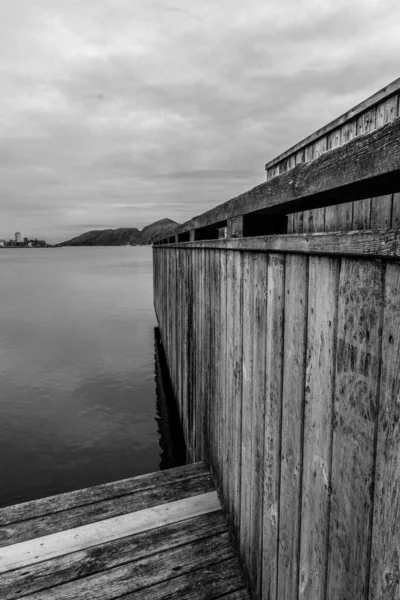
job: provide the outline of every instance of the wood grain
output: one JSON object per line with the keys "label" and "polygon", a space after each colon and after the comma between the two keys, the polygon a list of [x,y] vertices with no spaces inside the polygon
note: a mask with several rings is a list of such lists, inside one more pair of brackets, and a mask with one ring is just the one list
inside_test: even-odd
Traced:
{"label": "wood grain", "polygon": [[382,302],[382,265],[370,261],[343,259],[340,274],[338,316],[338,331],[337,348],[332,470],[332,495],[329,536],[330,552],[328,562],[328,598],[344,600],[365,597],[367,592],[370,554],[373,478],[374,445],[377,418],[380,365]]}
{"label": "wood grain", "polygon": [[[177,575],[182,576],[195,570],[204,577],[204,571],[214,564],[230,560],[232,567],[229,572],[233,579],[240,582],[240,574],[228,534],[224,533],[184,545],[175,549],[171,547],[168,551],[150,555],[141,559],[129,562],[119,566],[60,585],[56,587],[25,596],[27,600],[74,600],[81,597],[87,600],[113,600],[140,590],[141,595],[147,587],[153,598],[157,598],[157,584],[162,584],[164,588],[168,585],[168,581],[175,579]],[[218,584],[218,579],[213,571],[214,586]]]}
{"label": "wood grain", "polygon": [[291,255],[286,258],[285,289],[285,317],[284,346],[285,350],[283,376],[281,470],[279,522],[278,585],[277,595],[279,599],[291,600],[297,596],[298,587],[299,547],[301,523],[300,516],[303,459],[303,429],[306,339],[307,323],[308,257]]}
{"label": "wood grain", "polygon": [[400,353],[400,265],[388,264],[386,269],[384,317],[382,339],[382,375],[380,391],[380,405],[377,440],[376,471],[371,565],[369,599],[374,600],[397,600],[400,596],[400,492],[399,488],[400,476],[399,450],[400,446],[400,380],[399,375]]}
{"label": "wood grain", "polygon": [[102,572],[120,565],[181,546],[208,537],[226,532],[226,522],[222,510],[133,535],[121,538],[49,560],[26,566],[0,575],[0,597],[4,600],[16,600],[26,595],[50,588],[96,573]]}
{"label": "wood grain", "polygon": [[285,256],[270,254],[268,258],[266,345],[265,382],[264,454],[263,475],[264,492],[263,499],[262,532],[262,592],[261,596],[263,600],[275,599],[277,591],[278,554],[280,475],[282,395],[283,377],[285,292]]}
{"label": "wood grain", "polygon": [[335,356],[339,263],[338,259],[311,257],[309,269],[307,352],[304,427],[304,440],[301,523],[300,568],[299,599],[306,600],[310,598],[323,599],[324,595],[328,547],[327,538],[329,523],[328,511],[331,482],[331,461],[332,411],[334,394]]}
{"label": "wood grain", "polygon": [[60,556],[123,537],[218,510],[221,508],[216,492],[211,492],[204,494],[135,512],[122,515],[105,520],[26,541],[2,548],[0,555],[0,573],[15,569]]}

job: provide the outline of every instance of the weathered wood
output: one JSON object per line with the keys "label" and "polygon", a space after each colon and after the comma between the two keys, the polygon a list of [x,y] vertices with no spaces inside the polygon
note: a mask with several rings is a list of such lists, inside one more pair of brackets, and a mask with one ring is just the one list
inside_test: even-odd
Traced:
{"label": "weathered wood", "polygon": [[181,481],[199,477],[203,478],[208,476],[209,470],[203,462],[179,467],[172,470],[166,470],[108,483],[27,502],[0,509],[0,525],[2,526],[59,512],[103,501],[117,498],[121,496],[138,493],[148,490],[156,490],[162,486],[174,483],[179,486]]}
{"label": "weathered wood", "polygon": [[338,335],[337,348],[332,471],[332,497],[329,534],[328,583],[328,598],[346,600],[365,597],[368,589],[369,555],[371,536],[371,515],[372,505],[374,445],[378,407],[377,402],[381,356],[380,352],[382,317],[382,269],[381,264],[362,260],[343,259],[340,274],[338,317]]}
{"label": "weathered wood", "polygon": [[169,484],[156,488],[146,489],[139,493],[121,496],[117,503],[114,498],[48,515],[8,525],[0,528],[0,547],[18,543],[37,537],[51,534],[55,532],[75,528],[88,523],[92,523],[120,515],[171,502],[181,498],[188,498],[203,493],[211,492],[215,487],[210,475],[206,473],[201,477],[183,479],[178,483],[173,481]]}
{"label": "weathered wood", "polygon": [[311,257],[309,269],[307,352],[304,427],[304,441],[301,524],[299,599],[324,599],[327,558],[328,551],[327,538],[329,523],[328,515],[329,505],[331,469],[332,412],[334,392],[335,358],[339,264],[338,259]]}
{"label": "weathered wood", "polygon": [[278,537],[280,480],[281,442],[281,428],[284,340],[285,272],[285,256],[270,254],[268,260],[266,347],[265,378],[266,383],[265,396],[264,451],[263,477],[264,481],[263,513],[262,518],[262,600],[276,599],[277,590],[278,554]]}
{"label": "weathered wood", "polygon": [[0,573],[30,565],[103,543],[159,527],[218,510],[221,508],[216,492],[214,491],[135,512],[88,524],[65,531],[61,531],[41,537],[18,543],[2,548],[0,555]]}
{"label": "weathered wood", "polygon": [[375,491],[374,496],[374,511],[369,600],[394,600],[400,597],[400,572],[399,568],[400,546],[400,491],[399,487],[400,475],[399,451],[400,445],[400,380],[399,375],[400,353],[400,265],[389,264],[386,269],[385,302],[382,341],[382,374],[380,390],[380,406],[377,441]]}
{"label": "weathered wood", "polygon": [[340,204],[333,206],[326,207],[325,212],[325,221],[324,230],[325,232],[336,231],[348,231],[353,229],[353,203],[349,203],[345,204]]}
{"label": "weathered wood", "polygon": [[150,555],[170,550],[208,537],[226,532],[226,522],[221,510],[190,519],[143,532],[132,536],[124,537],[79,551],[70,553],[53,559],[26,566],[21,569],[13,570],[0,575],[0,597],[4,600],[15,600],[23,596],[60,585],[95,573],[99,573],[131,561],[140,559]]}
{"label": "weathered wood", "polygon": [[243,350],[242,373],[242,393],[241,434],[242,445],[241,458],[241,487],[240,510],[240,554],[245,566],[249,567],[250,547],[251,488],[251,463],[253,439],[252,434],[252,399],[253,377],[253,337],[255,332],[254,327],[254,277],[255,255],[247,254],[244,256],[243,273]]}
{"label": "weathered wood", "polygon": [[201,242],[201,247],[206,249],[248,251],[261,252],[259,251],[308,254],[335,256],[345,256],[398,259],[400,255],[400,230],[386,229],[388,230],[336,232],[308,234],[266,236],[233,240],[221,240]]}
{"label": "weathered wood", "polygon": [[265,438],[264,425],[264,414],[266,393],[265,368],[266,360],[267,316],[268,262],[266,254],[255,254],[253,281],[252,285],[254,290],[253,303],[253,316],[254,330],[252,338],[253,348],[252,404],[252,433],[251,460],[249,466],[251,487],[250,492],[250,552],[249,556],[250,572],[250,584],[257,598],[261,596],[262,554],[262,543],[264,479],[264,442]]}
{"label": "weathered wood", "polygon": [[391,227],[392,215],[392,194],[390,194],[385,196],[372,198],[371,201],[371,210],[370,229],[388,229]]}
{"label": "weathered wood", "polygon": [[400,228],[400,193],[394,193],[393,196],[392,218],[391,228],[396,229]]}
{"label": "weathered wood", "polygon": [[167,598],[185,598],[185,600],[212,600],[223,597],[221,594],[225,594],[228,599],[229,597],[228,593],[240,591],[242,595],[238,597],[249,599],[244,590],[245,582],[239,570],[239,565],[236,558],[232,558],[224,561],[211,563],[204,569],[190,571],[187,575],[182,575],[169,580],[169,581],[148,588],[142,589],[135,593],[126,595],[123,600],[164,600]]}
{"label": "weathered wood", "polygon": [[277,598],[291,600],[297,596],[298,588],[299,547],[301,522],[300,517],[303,456],[303,426],[306,340],[307,320],[308,258],[300,256],[288,256],[286,260],[285,289],[285,319],[284,342],[285,352],[283,374],[282,427],[280,501],[279,524],[278,587]]}
{"label": "weathered wood", "polygon": [[[163,582],[164,586],[168,586],[168,581],[175,578],[177,573],[181,575],[196,570],[202,571],[215,563],[230,559],[235,564],[234,552],[229,540],[228,534],[224,533],[197,541],[175,549],[171,548],[166,552],[157,553],[138,560],[132,561],[119,566],[60,585],[54,588],[25,596],[29,600],[71,600],[77,598],[85,598],[85,600],[96,600],[100,598],[104,600],[113,600],[134,592],[148,588],[152,588]],[[236,569],[232,568],[229,574],[238,573],[236,564]]]}
{"label": "weathered wood", "polygon": [[232,485],[231,508],[231,520],[235,532],[239,533],[240,521],[241,470],[242,466],[241,463],[242,433],[241,429],[242,409],[243,371],[242,365],[243,357],[243,337],[244,333],[243,326],[243,256],[235,251],[232,255],[232,277],[230,282],[232,298],[232,360],[232,394],[231,399],[232,403],[231,414],[232,444],[232,464],[230,476]]}

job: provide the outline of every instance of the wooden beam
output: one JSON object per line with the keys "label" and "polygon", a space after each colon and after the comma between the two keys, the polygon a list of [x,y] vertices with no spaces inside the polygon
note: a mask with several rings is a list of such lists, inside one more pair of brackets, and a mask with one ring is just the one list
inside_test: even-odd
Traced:
{"label": "wooden beam", "polygon": [[177,227],[175,233],[180,233],[190,230],[208,227],[216,223],[241,215],[253,213],[274,215],[295,213],[299,211],[340,204],[370,197],[379,196],[400,191],[400,117],[393,121],[367,134],[356,137],[344,145],[328,151],[311,162],[300,164],[288,171],[208,211]]}
{"label": "wooden beam", "polygon": [[191,243],[183,243],[178,245],[160,246],[160,248],[170,248],[174,247],[192,249],[232,250],[243,251],[297,253],[316,255],[341,255],[397,259],[400,259],[400,230],[385,230],[361,231],[277,235],[248,238],[210,240]]}

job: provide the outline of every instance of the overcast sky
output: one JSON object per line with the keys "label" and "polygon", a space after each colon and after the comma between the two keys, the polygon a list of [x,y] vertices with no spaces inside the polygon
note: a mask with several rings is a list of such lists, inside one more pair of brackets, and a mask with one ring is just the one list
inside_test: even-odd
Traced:
{"label": "overcast sky", "polygon": [[93,228],[142,227],[165,216],[182,222],[264,181],[264,163],[399,76],[400,3],[396,0],[172,0],[15,0],[0,2],[0,237],[11,238],[18,229],[25,236],[61,241]]}

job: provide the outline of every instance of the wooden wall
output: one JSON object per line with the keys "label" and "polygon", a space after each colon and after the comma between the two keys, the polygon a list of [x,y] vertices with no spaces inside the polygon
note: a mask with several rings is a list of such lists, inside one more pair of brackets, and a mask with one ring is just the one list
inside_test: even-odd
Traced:
{"label": "wooden wall", "polygon": [[209,460],[249,578],[254,597],[266,600],[393,600],[400,597],[400,301],[400,263],[394,260],[235,250],[215,249],[179,247],[154,247],[154,303],[188,449],[188,461]]}

